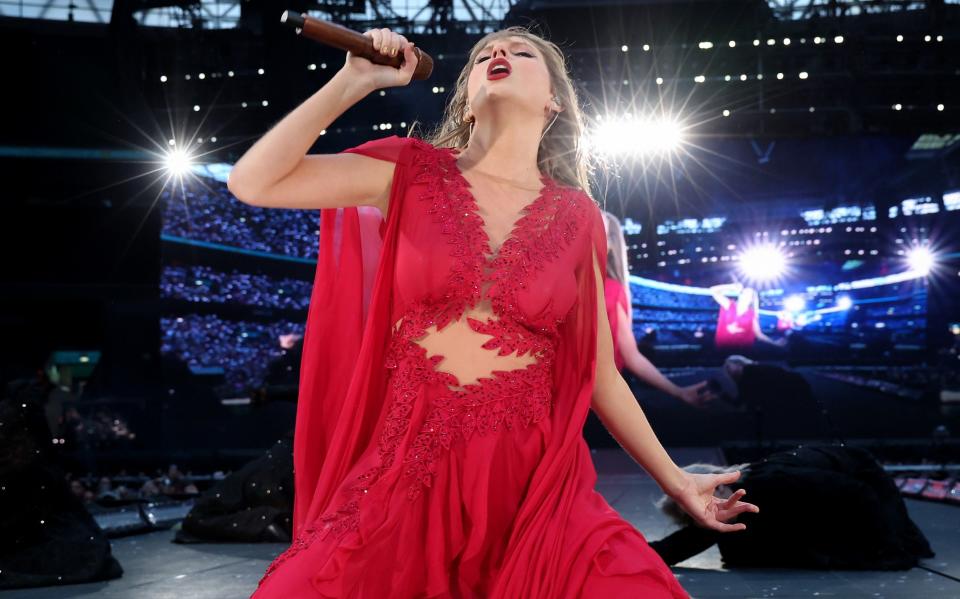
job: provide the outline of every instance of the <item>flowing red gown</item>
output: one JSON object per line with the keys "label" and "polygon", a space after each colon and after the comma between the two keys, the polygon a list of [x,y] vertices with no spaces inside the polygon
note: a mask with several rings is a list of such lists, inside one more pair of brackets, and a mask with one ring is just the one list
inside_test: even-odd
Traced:
{"label": "flowing red gown", "polygon": [[605,317],[602,289],[594,279],[595,264],[605,265],[606,241],[599,206],[584,193],[543,176],[540,194],[525,207],[507,235],[490,233],[494,217],[483,214],[455,160],[455,150],[433,146],[421,140],[389,136],[347,150],[396,164],[386,219],[371,207],[321,210],[320,258],[306,330],[294,449],[295,486],[294,541],[267,569],[254,598],[327,598],[688,598],[667,566],[633,527],[595,491],[596,474],[582,430],[594,387],[597,317]]}

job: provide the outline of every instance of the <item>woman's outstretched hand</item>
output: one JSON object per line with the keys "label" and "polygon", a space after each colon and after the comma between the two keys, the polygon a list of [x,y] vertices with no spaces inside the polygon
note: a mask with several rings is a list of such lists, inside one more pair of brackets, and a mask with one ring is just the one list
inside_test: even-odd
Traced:
{"label": "woman's outstretched hand", "polygon": [[733,483],[740,478],[740,471],[720,474],[695,474],[684,472],[684,480],[679,490],[671,494],[672,499],[701,526],[723,532],[744,530],[747,526],[742,523],[731,524],[728,522],[743,512],[759,513],[759,508],[753,504],[740,501],[746,491],[742,489],[736,491],[727,500],[715,496],[716,486]]}

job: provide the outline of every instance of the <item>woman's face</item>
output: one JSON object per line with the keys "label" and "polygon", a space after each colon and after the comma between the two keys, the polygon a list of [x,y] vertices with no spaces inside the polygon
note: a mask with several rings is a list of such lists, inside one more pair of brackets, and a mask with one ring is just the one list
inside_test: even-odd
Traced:
{"label": "woman's face", "polygon": [[[470,111],[479,121],[492,110],[505,106],[520,112],[541,117],[545,116],[544,110],[551,104],[551,83],[548,69],[541,53],[532,43],[519,36],[510,36],[496,39],[480,50],[474,58],[467,84],[467,92]],[[498,73],[488,74],[488,68],[495,59],[506,59],[510,74]]]}

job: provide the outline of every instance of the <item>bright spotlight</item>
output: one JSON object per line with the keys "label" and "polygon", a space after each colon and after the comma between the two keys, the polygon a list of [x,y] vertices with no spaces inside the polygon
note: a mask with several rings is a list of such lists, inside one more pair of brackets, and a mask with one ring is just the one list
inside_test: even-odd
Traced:
{"label": "bright spotlight", "polygon": [[907,252],[907,262],[910,270],[915,272],[923,276],[928,275],[934,265],[935,259],[931,251],[925,247],[916,247]]}
{"label": "bright spotlight", "polygon": [[588,136],[588,143],[596,151],[603,154],[615,154],[638,155],[674,151],[682,144],[682,129],[679,123],[667,118],[659,119],[620,117],[605,116]]}
{"label": "bright spotlight", "polygon": [[845,295],[838,298],[836,303],[837,307],[841,310],[849,310],[853,305],[853,301],[850,297]]}
{"label": "bright spotlight", "polygon": [[747,278],[757,281],[771,281],[777,279],[784,271],[786,267],[786,257],[779,249],[771,245],[760,245],[745,250],[739,257],[740,270]]}
{"label": "bright spotlight", "polygon": [[787,311],[795,313],[802,311],[805,308],[806,304],[805,298],[801,295],[794,295],[787,297],[784,301],[784,307]]}
{"label": "bright spotlight", "polygon": [[189,172],[191,165],[191,158],[184,150],[176,149],[169,152],[165,158],[165,166],[168,172],[173,176],[180,177]]}

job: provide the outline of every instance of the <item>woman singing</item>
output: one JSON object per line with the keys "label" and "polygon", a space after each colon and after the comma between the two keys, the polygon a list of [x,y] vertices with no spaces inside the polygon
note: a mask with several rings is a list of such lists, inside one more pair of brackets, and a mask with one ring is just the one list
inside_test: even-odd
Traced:
{"label": "woman singing", "polygon": [[706,392],[707,381],[684,387],[680,387],[665,376],[638,350],[633,331],[631,303],[629,296],[629,273],[625,239],[622,227],[614,215],[606,211],[602,211],[606,232],[608,248],[604,286],[605,305],[610,325],[614,350],[614,362],[619,372],[626,368],[642,381],[657,389],[692,406],[698,406],[711,399],[711,394]]}
{"label": "woman singing", "polygon": [[244,155],[230,175],[229,187],[241,200],[257,206],[321,209],[320,255],[306,331],[294,447],[295,491],[293,543],[268,569],[254,595],[257,599],[303,597],[475,597],[479,598],[688,597],[639,532],[595,492],[596,473],[581,429],[591,406],[625,448],[699,524],[718,530],[742,529],[725,521],[756,508],[735,495],[725,501],[714,497],[714,489],[739,475],[689,475],[670,461],[614,364],[610,329],[604,314],[603,273],[606,240],[599,208],[588,194],[577,99],[558,47],[518,27],[486,35],[471,50],[438,131],[428,139],[385,137],[333,155],[305,155],[320,133],[342,113],[374,90],[408,84],[416,63],[412,43],[386,28],[366,32],[381,53],[405,57],[399,70],[348,54],[345,65],[330,81],[277,124]]}
{"label": "woman singing", "polygon": [[[735,350],[744,351],[751,349],[757,340],[778,347],[785,347],[786,338],[775,341],[762,332],[759,321],[760,312],[759,305],[759,296],[754,288],[744,286],[740,283],[716,285],[710,288],[712,296],[720,306],[715,337],[715,344],[718,349],[731,351]],[[736,299],[731,299],[728,294],[736,295]]]}

